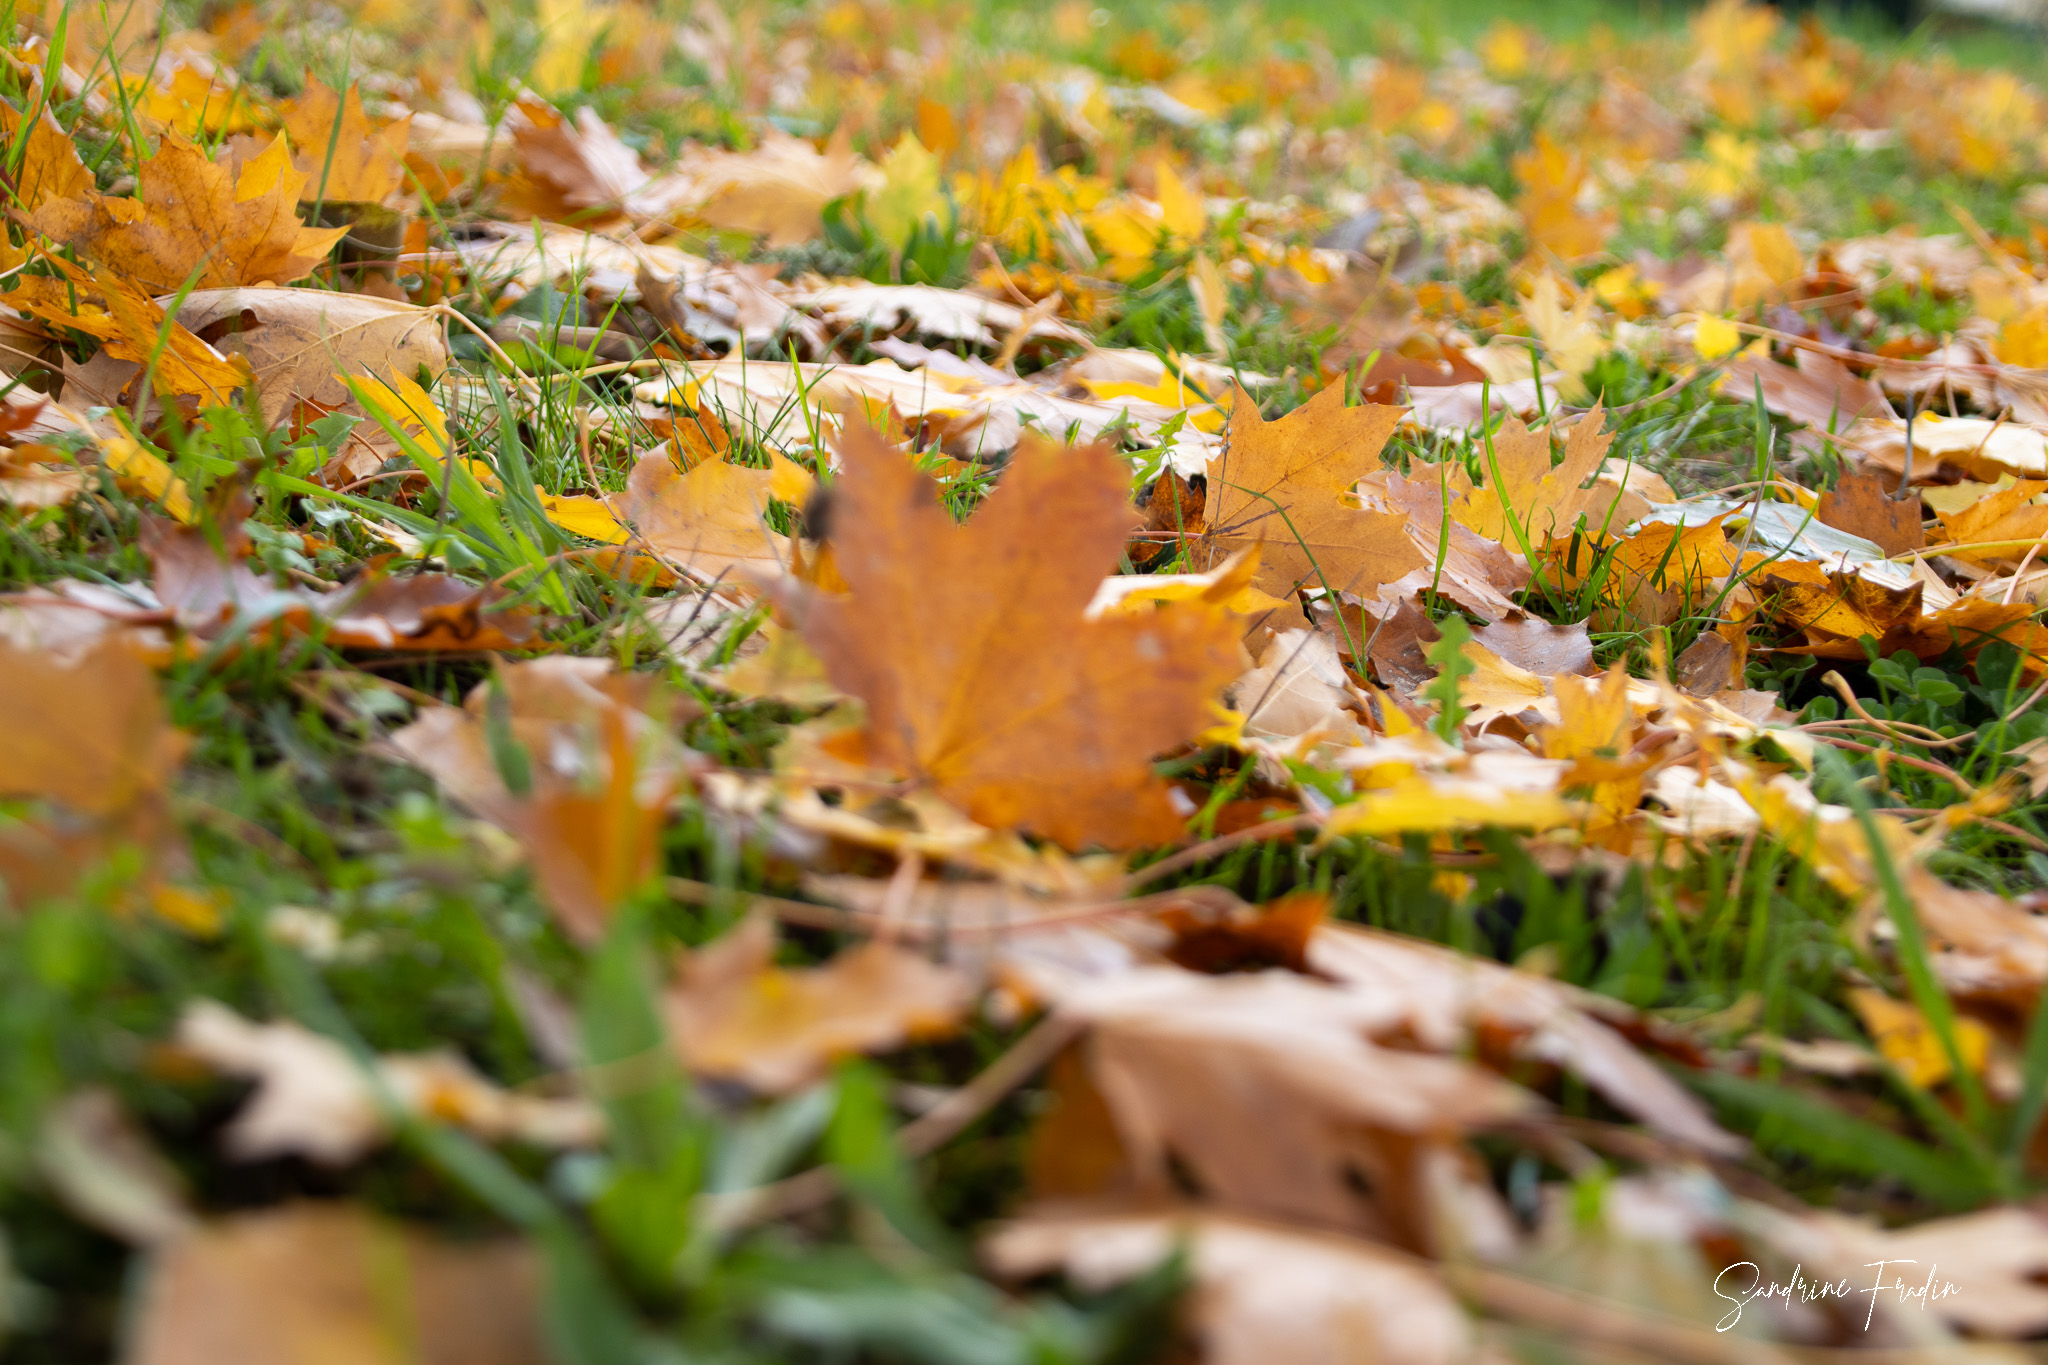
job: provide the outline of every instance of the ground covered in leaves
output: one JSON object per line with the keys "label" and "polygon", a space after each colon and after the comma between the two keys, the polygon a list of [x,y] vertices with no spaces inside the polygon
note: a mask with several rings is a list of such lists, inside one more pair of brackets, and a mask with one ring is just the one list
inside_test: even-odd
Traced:
{"label": "ground covered in leaves", "polygon": [[927,1365],[1541,1361],[2017,1360],[2048,1330],[2048,626],[2048,108],[2019,35],[1846,32],[1739,1],[1553,27],[1226,8],[1007,10],[932,0],[761,7],[603,1],[167,5],[11,12],[0,78],[0,372],[0,1360],[61,1363],[897,1361]]}

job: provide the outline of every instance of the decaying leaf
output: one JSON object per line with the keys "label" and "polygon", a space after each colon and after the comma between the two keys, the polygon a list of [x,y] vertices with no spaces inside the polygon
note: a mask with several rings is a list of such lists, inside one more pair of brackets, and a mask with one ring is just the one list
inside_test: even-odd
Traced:
{"label": "decaying leaf", "polygon": [[1003,482],[964,528],[955,526],[929,481],[876,436],[856,429],[841,444],[845,470],[835,485],[831,546],[847,595],[815,595],[801,607],[801,628],[836,686],[867,704],[865,742],[871,758],[929,784],[986,826],[1027,828],[1075,848],[1092,842],[1121,847],[1172,839],[1181,824],[1149,759],[1201,730],[1214,692],[1234,673],[1237,629],[1222,611],[1174,603],[1141,617],[1083,618],[1103,571],[1114,564],[1133,518],[1120,468],[1103,450],[1026,442],[1010,463]]}
{"label": "decaying leaf", "polygon": [[598,659],[549,658],[505,666],[494,681],[474,688],[463,706],[431,709],[391,736],[392,749],[426,771],[463,804],[522,839],[544,894],[570,933],[587,942],[598,938],[621,900],[653,874],[666,807],[686,771],[684,754],[664,726],[670,718],[694,713],[694,706],[655,687],[651,676],[617,674]]}
{"label": "decaying leaf", "polygon": [[21,646],[0,635],[0,801],[30,803],[26,812],[0,826],[0,887],[16,907],[63,888],[123,845],[138,845],[148,854],[168,835],[163,807],[166,788],[187,747],[187,736],[169,727],[153,673],[127,639],[109,634],[74,652]]}

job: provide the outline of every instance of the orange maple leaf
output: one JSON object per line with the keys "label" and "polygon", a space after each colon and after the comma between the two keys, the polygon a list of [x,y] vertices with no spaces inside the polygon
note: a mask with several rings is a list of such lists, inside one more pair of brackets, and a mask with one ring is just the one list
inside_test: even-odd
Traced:
{"label": "orange maple leaf", "polygon": [[1084,613],[1134,521],[1124,466],[1102,447],[1067,449],[1031,439],[1020,445],[1000,486],[965,527],[954,526],[931,481],[872,433],[856,426],[842,440],[845,471],[834,486],[833,553],[850,593],[810,598],[800,626],[836,687],[866,702],[868,755],[930,785],[986,826],[1027,829],[1065,844],[1125,847],[1173,839],[1182,827],[1150,758],[1193,737],[1209,721],[1212,698],[1239,671],[1238,623],[1219,610],[1177,602],[1140,615],[1088,620]]}
{"label": "orange maple leaf", "polygon": [[[23,208],[33,210],[54,199],[78,198],[91,192],[95,182],[79,156],[74,141],[57,122],[42,99],[39,81],[24,98],[37,111],[23,154],[14,189]],[[11,146],[18,133],[22,114],[11,106],[0,104],[0,132]]]}
{"label": "orange maple leaf", "polygon": [[1268,423],[1260,418],[1256,401],[1237,388],[1223,454],[1208,463],[1204,513],[1212,564],[1240,549],[1265,544],[1256,587],[1283,596],[1306,584],[1370,596],[1373,589],[1432,562],[1405,532],[1411,518],[1403,512],[1363,509],[1344,500],[1364,476],[1381,471],[1380,452],[1401,417],[1402,408],[1373,404],[1345,407],[1342,385],[1330,385],[1293,412]]}
{"label": "orange maple leaf", "polygon": [[293,152],[293,167],[306,179],[299,196],[303,202],[382,204],[404,186],[404,161],[410,142],[411,115],[380,127],[373,125],[364,111],[356,84],[340,95],[314,77],[308,79],[304,92],[283,108],[283,125]]}
{"label": "orange maple leaf", "polygon": [[349,228],[308,229],[298,217],[296,205],[306,177],[292,166],[289,143],[282,135],[237,170],[214,163],[196,144],[176,131],[168,131],[156,155],[141,164],[138,173],[139,197],[121,199],[89,191],[80,197],[48,200],[27,219],[37,231],[81,250],[140,287],[163,295],[193,284],[197,287],[226,287],[267,282],[288,283],[309,273]]}

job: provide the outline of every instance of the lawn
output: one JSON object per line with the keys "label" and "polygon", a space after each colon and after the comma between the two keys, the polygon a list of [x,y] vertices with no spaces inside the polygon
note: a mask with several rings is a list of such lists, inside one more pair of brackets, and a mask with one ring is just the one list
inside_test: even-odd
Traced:
{"label": "lawn", "polygon": [[1716,4],[976,6],[940,0],[766,6],[614,0],[135,4],[12,11],[0,85],[0,939],[0,1364],[912,1362],[916,1365],[2033,1359],[2048,1328],[2048,561],[2048,96],[2038,34],[1946,17],[1903,32],[1867,15]]}

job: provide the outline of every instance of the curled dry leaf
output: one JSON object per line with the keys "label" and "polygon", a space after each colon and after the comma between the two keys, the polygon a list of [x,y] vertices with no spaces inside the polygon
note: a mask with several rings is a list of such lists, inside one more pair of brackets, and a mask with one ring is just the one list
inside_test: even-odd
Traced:
{"label": "curled dry leaf", "polygon": [[846,950],[821,967],[789,970],[775,966],[773,923],[759,916],[749,918],[720,939],[683,957],[665,1003],[674,1042],[689,1067],[702,1074],[738,1080],[764,1093],[785,1094],[819,1080],[833,1060],[853,1053],[890,1051],[910,1041],[949,1034],[957,1027],[972,1000],[972,986],[964,975],[895,945],[875,940]]}
{"label": "curled dry leaf", "polygon": [[156,294],[170,294],[195,283],[201,287],[227,287],[267,282],[288,283],[309,273],[349,228],[308,229],[298,217],[297,203],[307,177],[293,168],[288,142],[281,136],[236,172],[214,163],[191,141],[174,130],[167,132],[155,156],[140,164],[137,198],[117,198],[89,192],[78,198],[50,200],[28,217],[35,229],[78,249],[137,286]]}
{"label": "curled dry leaf", "polygon": [[1085,619],[1102,573],[1115,563],[1132,520],[1122,465],[1100,448],[1063,449],[1037,440],[1022,444],[1000,484],[964,528],[954,525],[930,481],[872,433],[856,429],[841,444],[845,470],[835,484],[831,546],[847,595],[812,594],[797,607],[801,629],[836,686],[867,704],[865,742],[870,759],[926,783],[992,829],[1026,828],[1073,848],[1092,843],[1116,847],[1171,840],[1182,824],[1149,760],[1201,731],[1217,690],[1236,672],[1238,628],[1224,611],[1174,602],[1142,616]]}
{"label": "curled dry leaf", "polygon": [[1474,1359],[1479,1346],[1476,1325],[1433,1269],[1385,1246],[1335,1234],[1194,1210],[1048,1209],[1001,1224],[981,1243],[982,1260],[995,1274],[1019,1279],[1062,1269],[1082,1289],[1097,1293],[1136,1278],[1184,1249],[1193,1285],[1185,1317],[1208,1365],[1323,1365],[1335,1359],[1453,1365]]}
{"label": "curled dry leaf", "polygon": [[124,1365],[221,1365],[225,1363],[344,1361],[361,1365],[539,1365],[553,1358],[539,1314],[542,1268],[538,1257],[524,1244],[504,1241],[457,1245],[386,1220],[356,1205],[304,1203],[226,1218],[157,1252],[145,1281]]}
{"label": "curled dry leaf", "polygon": [[642,168],[638,155],[588,106],[577,109],[571,123],[550,107],[531,97],[521,100],[517,108],[522,117],[510,123],[526,177],[512,185],[507,205],[543,219],[585,222],[624,214],[637,219],[662,216],[687,198],[689,186],[674,176],[654,177]]}
{"label": "curled dry leaf", "polygon": [[[198,1000],[187,1006],[176,1033],[177,1045],[219,1073],[256,1081],[257,1090],[225,1130],[226,1149],[239,1160],[258,1160],[293,1154],[334,1166],[354,1162],[390,1138],[391,1122],[370,1076],[342,1044],[288,1021],[256,1025],[214,1001]],[[591,1145],[603,1135],[599,1113],[583,1100],[545,1098],[507,1092],[478,1074],[456,1053],[441,1051],[378,1058],[377,1077],[395,1104],[421,1117],[453,1123],[489,1140],[516,1140],[554,1147]]]}

